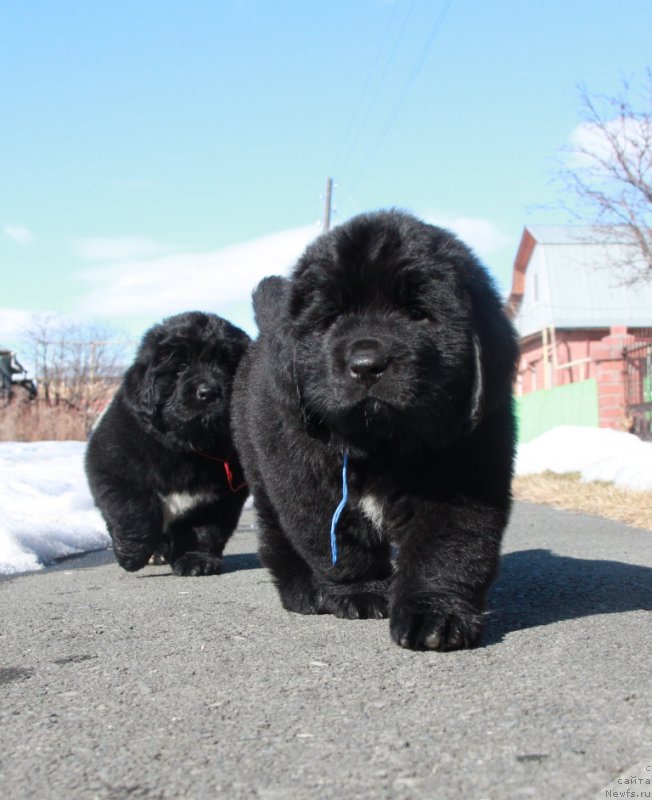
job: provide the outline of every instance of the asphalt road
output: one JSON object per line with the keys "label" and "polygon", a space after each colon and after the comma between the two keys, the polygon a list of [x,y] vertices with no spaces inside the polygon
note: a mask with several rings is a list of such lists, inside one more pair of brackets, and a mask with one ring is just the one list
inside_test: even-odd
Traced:
{"label": "asphalt road", "polygon": [[206,578],[176,578],[164,567],[150,567],[135,575],[120,571],[108,551],[68,560],[43,572],[0,580],[0,794],[6,799],[258,798],[285,799],[522,798],[591,798],[619,773],[652,754],[652,534],[607,521],[531,505],[518,505],[506,538],[501,576],[493,591],[484,644],[477,650],[445,654],[408,652],[390,643],[387,621],[349,621],[287,614],[281,607],[266,572],[258,566],[250,511],[229,547],[224,575]]}

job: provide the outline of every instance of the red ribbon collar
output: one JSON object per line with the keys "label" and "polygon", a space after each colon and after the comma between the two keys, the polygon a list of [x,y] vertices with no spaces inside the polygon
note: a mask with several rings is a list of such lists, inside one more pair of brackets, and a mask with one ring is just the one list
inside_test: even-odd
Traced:
{"label": "red ribbon collar", "polygon": [[232,470],[229,463],[229,459],[233,456],[233,451],[226,460],[197,450],[193,447],[193,451],[204,458],[223,464],[228,486],[231,492],[235,493],[247,487],[247,482],[243,481],[235,487],[234,485],[234,478]]}

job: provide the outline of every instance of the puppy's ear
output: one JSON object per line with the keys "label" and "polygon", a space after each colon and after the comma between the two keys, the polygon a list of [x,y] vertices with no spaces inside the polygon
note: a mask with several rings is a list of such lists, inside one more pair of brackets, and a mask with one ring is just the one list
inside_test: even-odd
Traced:
{"label": "puppy's ear", "polygon": [[483,413],[484,383],[482,355],[480,341],[477,335],[474,333],[472,339],[473,361],[473,376],[471,392],[469,416],[469,425],[471,429],[474,429],[482,417]]}
{"label": "puppy's ear", "polygon": [[125,400],[129,406],[138,416],[151,420],[156,412],[156,389],[153,368],[140,361],[136,361],[126,372],[123,383],[124,395]]}
{"label": "puppy's ear", "polygon": [[125,374],[121,385],[122,396],[127,405],[137,416],[146,421],[152,421],[157,409],[157,398],[154,365],[160,362],[161,356],[161,345],[166,337],[166,329],[164,324],[157,324],[148,330],[143,336],[134,361]]}
{"label": "puppy's ear", "polygon": [[294,348],[288,330],[288,305],[290,290],[290,285],[288,280],[279,276],[271,276],[262,280],[253,292],[252,297],[255,318],[259,331],[259,346],[266,351],[265,361],[271,377],[270,388],[279,401],[286,405],[290,404],[294,408],[297,401],[294,374]]}
{"label": "puppy's ear", "polygon": [[500,407],[511,402],[514,378],[519,349],[516,333],[504,310],[502,301],[490,278],[483,268],[478,264],[469,286],[473,330],[472,339],[473,376],[469,409],[469,422],[472,429],[485,417]]}
{"label": "puppy's ear", "polygon": [[261,281],[252,294],[253,307],[256,324],[260,332],[275,330],[279,325],[284,312],[289,294],[289,281],[279,276],[270,276]]}

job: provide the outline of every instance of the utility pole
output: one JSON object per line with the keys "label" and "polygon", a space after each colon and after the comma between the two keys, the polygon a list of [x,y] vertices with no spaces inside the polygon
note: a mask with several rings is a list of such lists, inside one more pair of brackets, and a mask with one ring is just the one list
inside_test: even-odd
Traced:
{"label": "utility pole", "polygon": [[331,222],[331,211],[332,195],[333,179],[329,177],[327,178],[326,189],[325,202],[323,224],[323,232],[325,233],[330,230]]}

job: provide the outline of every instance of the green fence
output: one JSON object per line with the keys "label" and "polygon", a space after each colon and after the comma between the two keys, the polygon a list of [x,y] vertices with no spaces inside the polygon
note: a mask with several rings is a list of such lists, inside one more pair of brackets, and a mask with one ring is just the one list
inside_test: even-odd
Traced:
{"label": "green fence", "polygon": [[593,378],[587,380],[550,389],[538,391],[515,398],[515,407],[518,421],[519,441],[526,442],[559,425],[572,425],[598,427],[598,404],[597,381]]}

